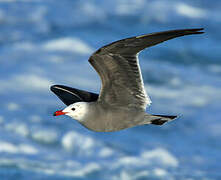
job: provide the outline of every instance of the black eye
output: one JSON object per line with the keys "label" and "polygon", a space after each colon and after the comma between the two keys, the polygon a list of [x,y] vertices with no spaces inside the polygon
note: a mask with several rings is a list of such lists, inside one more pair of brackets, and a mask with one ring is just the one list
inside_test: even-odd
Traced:
{"label": "black eye", "polygon": [[73,111],[75,111],[75,108],[72,108]]}

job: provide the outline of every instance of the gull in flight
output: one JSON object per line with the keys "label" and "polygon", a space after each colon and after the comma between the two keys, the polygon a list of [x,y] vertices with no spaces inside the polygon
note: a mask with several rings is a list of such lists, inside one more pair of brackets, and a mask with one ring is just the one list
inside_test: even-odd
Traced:
{"label": "gull in flight", "polygon": [[158,115],[148,114],[146,111],[146,107],[151,104],[151,101],[145,90],[139,63],[138,56],[139,52],[146,48],[150,47],[165,41],[182,36],[202,33],[203,28],[196,29],[189,29],[173,30],[148,34],[129,38],[120,40],[107,45],[99,49],[90,56],[89,61],[100,77],[102,84],[99,95],[94,93],[69,87],[61,85],[55,85],[51,86],[51,90],[68,106],[65,109],[54,112],[54,116],[67,115],[81,123],[85,127],[93,131],[102,132],[106,132],[117,131],[135,126],[148,124],[161,125],[174,119],[178,116],[168,115]]}

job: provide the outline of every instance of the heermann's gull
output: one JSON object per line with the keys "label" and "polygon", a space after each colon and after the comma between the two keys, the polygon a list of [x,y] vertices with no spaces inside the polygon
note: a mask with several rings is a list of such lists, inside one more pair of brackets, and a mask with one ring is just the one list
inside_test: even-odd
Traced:
{"label": "heermann's gull", "polygon": [[138,59],[138,53],[144,49],[173,38],[186,35],[197,34],[202,34],[203,27],[198,29],[187,29],[167,31],[138,36],[125,39],[114,42],[101,48],[91,55],[89,61],[101,78],[102,84],[100,95],[97,94],[60,85],[55,85],[50,88],[67,106],[64,110],[57,111],[53,114],[56,116],[61,115],[67,115],[77,120],[88,129],[101,132],[116,131],[139,125],[150,124],[161,125],[176,118],[178,116],[155,115],[147,114],[145,110],[147,105],[150,105],[151,102],[145,91]]}

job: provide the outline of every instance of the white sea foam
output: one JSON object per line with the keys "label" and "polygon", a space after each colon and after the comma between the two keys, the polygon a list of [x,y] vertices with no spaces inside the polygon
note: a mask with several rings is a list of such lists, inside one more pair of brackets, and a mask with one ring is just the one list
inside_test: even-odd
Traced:
{"label": "white sea foam", "polygon": [[0,12],[0,24],[3,20],[4,22],[5,15],[3,11],[1,9]]}
{"label": "white sea foam", "polygon": [[3,124],[4,122],[4,117],[0,115],[0,124]]}
{"label": "white sea foam", "polygon": [[38,123],[42,121],[42,118],[38,115],[31,115],[29,118],[31,122]]}
{"label": "white sea foam", "polygon": [[175,6],[176,8],[177,13],[178,13],[184,16],[191,18],[201,18],[206,17],[207,13],[206,10],[200,8],[194,7],[183,3],[179,3]]}
{"label": "white sea foam", "polygon": [[14,153],[18,153],[18,148],[13,144],[7,142],[1,141],[0,142],[0,152]]}
{"label": "white sea foam", "polygon": [[[117,179],[126,180],[133,180],[131,176],[128,172],[123,170],[123,172],[122,170],[119,177],[117,177]],[[115,178],[113,179],[115,180]]]}
{"label": "white sea foam", "polygon": [[119,180],[117,179],[124,180],[134,180],[145,179],[149,179],[150,174],[149,171],[146,170],[137,172],[122,170],[118,176],[115,176],[111,179],[115,180]]}
{"label": "white sea foam", "polygon": [[18,83],[21,82],[22,82],[22,85],[25,86],[25,87],[30,89],[45,90],[45,89],[48,90],[48,88],[52,83],[52,82],[44,77],[39,76],[34,74],[29,74],[25,75],[21,75],[16,77],[15,79]]}
{"label": "white sea foam", "polygon": [[[67,165],[68,164],[62,161],[62,162],[51,163],[42,161],[34,161],[34,162],[30,159],[17,158],[11,159],[4,158],[0,158],[0,165],[15,166],[19,168],[28,170],[34,172],[38,172],[50,175],[56,175],[66,177],[72,177],[83,178],[89,176],[94,173],[101,171],[102,167],[97,163],[96,162],[92,162],[85,164],[81,164],[77,162],[73,161]],[[29,150],[29,154],[34,152]]]}
{"label": "white sea foam", "polygon": [[147,179],[148,176],[150,176],[150,172],[146,170],[138,172],[136,174],[135,173],[133,178],[136,180],[143,179]]}
{"label": "white sea foam", "polygon": [[180,86],[182,83],[180,79],[181,78],[175,77],[173,78],[168,82],[173,86]]}
{"label": "white sea foam", "polygon": [[5,126],[6,130],[8,130],[14,133],[16,133],[22,136],[28,136],[30,132],[26,124],[21,122],[9,122],[11,123],[7,123]]}
{"label": "white sea foam", "polygon": [[79,10],[82,14],[87,16],[87,21],[89,18],[90,22],[94,20],[97,21],[104,21],[106,19],[106,15],[105,11],[96,4],[92,2],[86,2],[82,4],[80,8],[79,6]]}
{"label": "white sea foam", "polygon": [[[77,53],[83,55],[87,55],[93,53],[94,49],[87,44],[87,43],[82,40],[78,38],[72,37],[61,37],[61,38],[50,40],[46,42],[39,44],[35,44],[32,42],[27,41],[16,43],[13,46],[13,48],[17,50],[32,51],[52,51],[59,52],[57,51],[68,52]],[[51,61],[60,62],[64,60],[61,58],[58,59],[56,56],[52,56]]]}
{"label": "white sea foam", "polygon": [[170,167],[177,167],[179,164],[178,160],[170,153],[165,149],[161,148],[158,148],[153,150],[147,151],[145,151],[140,154],[140,156],[125,156],[120,158],[114,165],[114,167],[126,166],[133,167],[138,167],[145,166],[153,164],[157,164]]}
{"label": "white sea foam", "polygon": [[116,167],[124,165],[122,166],[136,166],[136,165],[140,166],[145,164],[146,162],[143,161],[139,158],[141,157],[129,156],[123,156],[125,157],[121,157],[115,165]]}
{"label": "white sea foam", "polygon": [[55,130],[46,129],[48,130],[39,129],[41,130],[35,130],[32,134],[31,136],[33,140],[34,140],[40,143],[47,144],[53,144],[57,142],[58,142],[58,135]]}
{"label": "white sea foam", "polygon": [[176,167],[180,164],[179,163],[176,157],[174,156],[165,149],[161,148],[158,148],[150,151],[146,151],[141,154],[141,158],[142,157],[147,160],[150,161],[160,162],[158,163],[161,164],[168,166]]}
{"label": "white sea foam", "polygon": [[101,166],[97,163],[93,162],[91,163],[89,163],[82,167],[78,170],[72,171],[66,171],[65,173],[65,170],[62,174],[75,177],[85,177],[87,175],[101,170]]}
{"label": "white sea foam", "polygon": [[48,57],[48,60],[53,63],[63,63],[64,61],[64,57],[53,55],[52,55]]}
{"label": "white sea foam", "polygon": [[113,155],[114,152],[111,148],[105,147],[101,149],[99,153],[99,156],[103,158],[108,157],[112,155]]}
{"label": "white sea foam", "polygon": [[38,152],[38,150],[32,146],[31,146],[27,144],[19,144],[18,148],[21,153],[28,154],[37,154]]}
{"label": "white sea foam", "polygon": [[7,109],[10,111],[16,111],[20,109],[20,108],[19,104],[18,104],[14,102],[11,102],[7,104]]}
{"label": "white sea foam", "polygon": [[[42,32],[48,32],[49,28],[47,23],[45,23],[44,19],[47,12],[47,7],[43,6],[39,6],[30,14],[30,18],[32,22],[38,23],[39,27],[38,25],[38,31],[40,30]],[[35,0],[38,1],[40,0]],[[29,0],[27,0],[29,1],[31,1]],[[32,1],[34,0],[31,0]]]}
{"label": "white sea foam", "polygon": [[[151,22],[154,20],[155,21],[162,23],[167,23],[169,19],[170,12],[172,12],[172,7],[168,2],[163,0],[164,1],[148,1],[148,5],[142,5],[142,12],[141,21],[146,24],[146,23]],[[154,13],[157,12],[159,13]]]}
{"label": "white sea foam", "polygon": [[20,75],[13,76],[5,80],[0,80],[1,87],[0,88],[0,93],[2,93],[10,91],[26,91],[30,92],[30,90],[33,91],[37,91],[41,92],[44,91],[48,91],[48,89],[53,82],[50,80],[44,77],[40,76],[36,74],[18,74]]}
{"label": "white sea foam", "polygon": [[208,66],[209,71],[210,71],[214,73],[221,73],[221,65],[213,64]]}
{"label": "white sea foam", "polygon": [[56,40],[51,40],[42,45],[42,48],[49,51],[68,51],[81,54],[91,54],[93,51],[93,49],[80,39],[76,38],[64,37],[66,38],[54,39]]}
{"label": "white sea foam", "polygon": [[24,42],[15,43],[13,46],[13,48],[19,50],[32,51],[37,49],[37,48],[36,44],[34,44],[31,42],[24,41]]}
{"label": "white sea foam", "polygon": [[70,131],[63,136],[62,140],[62,144],[65,150],[69,151],[70,152],[78,153],[86,155],[88,155],[92,153],[95,147],[96,142],[90,137],[84,136],[74,131]]}
{"label": "white sea foam", "polygon": [[32,155],[33,154],[37,154],[38,152],[38,150],[32,146],[31,146],[27,144],[20,144],[16,145],[8,142],[2,141],[0,141],[0,152],[10,153],[13,154],[20,153],[24,154],[28,154]]}
{"label": "white sea foam", "polygon": [[221,94],[220,93],[221,89],[220,88],[206,85],[187,85],[183,87],[181,88],[183,89],[178,88],[178,89],[166,87],[160,87],[152,85],[153,86],[148,85],[147,89],[151,96],[154,96],[158,98],[173,99],[178,99],[180,100],[175,102],[177,106],[183,105],[181,106],[187,105],[191,105],[197,107],[202,107],[207,105],[208,104],[221,98]]}
{"label": "white sea foam", "polygon": [[166,179],[166,177],[168,174],[169,173],[165,170],[161,168],[156,168],[153,170],[153,174],[158,177],[165,177]]}
{"label": "white sea foam", "polygon": [[85,165],[83,165],[79,168],[74,170],[74,168],[73,168],[66,170],[59,170],[53,169],[48,169],[47,172],[48,174],[49,170],[51,171],[49,172],[54,172],[51,174],[56,174],[65,176],[70,177],[77,177],[81,178],[93,173],[94,173],[101,170],[101,166],[98,163],[92,162],[90,163],[89,163]]}
{"label": "white sea foam", "polygon": [[126,0],[120,0],[117,6],[116,7],[116,13],[120,15],[128,15],[137,13],[137,12],[143,8],[145,1],[143,0],[130,0],[124,1]]}

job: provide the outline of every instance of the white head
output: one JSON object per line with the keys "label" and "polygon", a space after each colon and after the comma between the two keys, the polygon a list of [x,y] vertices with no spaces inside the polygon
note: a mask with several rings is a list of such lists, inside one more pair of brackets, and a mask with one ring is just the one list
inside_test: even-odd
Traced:
{"label": "white head", "polygon": [[86,102],[79,102],[72,104],[68,106],[63,110],[56,111],[53,116],[64,115],[70,116],[70,117],[79,121],[83,121],[85,118],[87,114],[88,110],[88,103]]}

